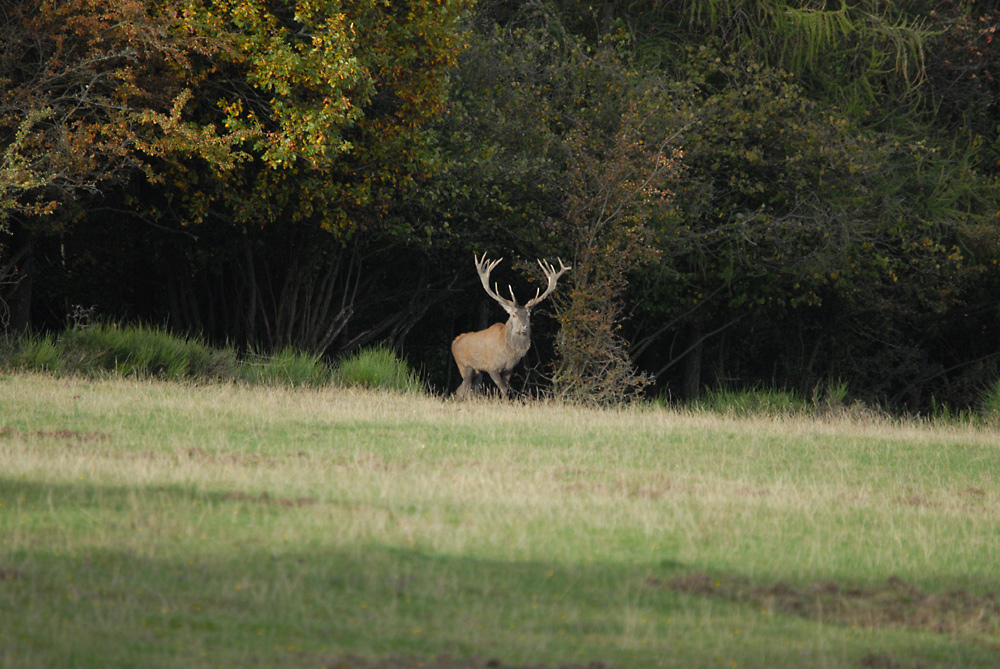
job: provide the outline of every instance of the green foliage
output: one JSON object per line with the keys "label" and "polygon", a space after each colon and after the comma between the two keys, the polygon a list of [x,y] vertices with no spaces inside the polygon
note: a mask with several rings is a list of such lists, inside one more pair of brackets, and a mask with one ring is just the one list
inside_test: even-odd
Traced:
{"label": "green foliage", "polygon": [[289,347],[271,356],[248,356],[241,364],[238,374],[240,380],[254,384],[269,384],[299,386],[323,386],[330,380],[330,371],[319,355],[300,352]]}
{"label": "green foliage", "polygon": [[[820,379],[839,376],[870,393],[869,399],[899,396],[907,385],[934,374],[925,360],[875,362],[872,358],[901,352],[878,350],[887,330],[899,335],[935,328],[934,322],[913,323],[919,314],[940,314],[954,307],[964,282],[973,274],[967,255],[978,226],[989,227],[989,202],[997,186],[954,166],[944,151],[928,142],[872,131],[837,109],[823,109],[789,72],[749,61],[746,55],[727,61],[708,48],[691,49],[678,96],[678,113],[695,121],[679,135],[687,168],[675,191],[675,212],[656,221],[654,243],[662,252],[654,270],[636,277],[634,295],[642,320],[669,324],[631,335],[645,366],[657,375],[674,375],[688,345],[673,346],[684,326],[737,340],[768,322],[778,337],[794,331],[796,340],[774,348],[759,339],[762,351],[726,352],[728,372],[768,379],[772,373],[755,367],[760,360],[786,359],[789,381],[805,393]],[[804,340],[813,352],[793,361],[787,355]]]}
{"label": "green foliage", "polygon": [[847,404],[849,393],[849,388],[847,383],[842,380],[838,379],[836,380],[828,380],[824,383],[819,384],[813,389],[812,402],[815,407],[824,411],[836,411],[844,408]]}
{"label": "green foliage", "polygon": [[[717,352],[730,374],[748,384],[772,379],[777,357],[783,379],[806,395],[824,378],[844,378],[852,390],[866,389],[868,400],[896,399],[935,373],[917,345],[906,350],[905,363],[880,345],[887,331],[900,339],[934,327],[927,316],[958,308],[964,282],[978,271],[969,255],[975,246],[984,260],[997,248],[992,215],[998,186],[955,164],[949,150],[915,131],[917,90],[925,82],[924,46],[934,35],[918,18],[877,3],[827,10],[787,7],[781,3],[693,3],[684,17],[676,7],[643,3],[585,11],[571,3],[549,2],[521,7],[483,2],[466,52],[454,77],[453,108],[441,127],[454,199],[426,215],[447,220],[457,238],[475,248],[511,247],[527,255],[563,255],[575,265],[562,298],[554,300],[562,332],[555,340],[554,380],[564,389],[589,387],[582,379],[600,380],[605,369],[641,366],[667,387],[691,351]],[[887,100],[906,122],[896,126],[872,123]],[[671,42],[661,37],[680,25],[690,32]],[[758,348],[729,347],[718,335]],[[611,288],[592,291],[590,282]]]}
{"label": "green foliage", "polygon": [[420,392],[423,386],[416,372],[411,369],[404,360],[399,359],[393,351],[383,346],[378,346],[361,350],[338,362],[333,374],[334,380],[341,385],[406,392]]}
{"label": "green foliage", "polygon": [[[901,142],[898,138],[865,132],[848,118],[833,111],[820,112],[794,77],[786,72],[752,63],[722,62],[708,50],[693,52],[687,82],[694,97],[683,102],[697,122],[681,135],[688,172],[676,198],[680,216],[666,220],[658,239],[666,255],[715,283],[741,281],[736,290],[761,293],[732,296],[743,303],[807,306],[818,303],[826,290],[898,283],[900,275],[931,264],[956,261],[947,245],[950,221],[942,211],[919,211],[933,203],[902,197],[901,191],[927,191],[914,182],[933,169],[935,151],[920,142]],[[826,195],[820,200],[809,195],[820,190]]]}
{"label": "green foliage", "polygon": [[552,303],[562,333],[555,339],[554,390],[562,398],[601,403],[620,401],[644,385],[645,377],[635,372],[619,332],[627,274],[656,256],[650,244],[649,224],[670,208],[671,187],[682,170],[680,151],[671,143],[669,117],[663,114],[666,96],[657,77],[646,78],[632,67],[611,38],[593,45],[571,32],[556,14],[528,7],[518,23],[507,27],[486,22],[470,39],[470,49],[456,76],[456,110],[447,129],[458,153],[450,169],[464,180],[484,183],[475,218],[491,222],[475,245],[532,245],[536,255],[569,258],[574,270],[564,278]]}
{"label": "green foliage", "polygon": [[932,129],[949,137],[967,153],[976,169],[994,176],[1000,174],[1000,140],[996,120],[1000,115],[1000,79],[996,76],[1000,63],[997,35],[1000,30],[1000,9],[987,2],[939,3],[930,17],[931,26],[937,31],[937,37],[926,51],[928,114],[933,122]]}
{"label": "green foliage", "polygon": [[835,105],[861,115],[873,114],[873,110],[895,105],[898,111],[904,104],[912,104],[921,92],[920,86],[925,76],[925,51],[935,33],[922,16],[911,16],[879,0],[857,3],[842,3],[837,10],[791,9],[775,13],[773,26],[761,25],[764,30],[771,29],[781,66],[795,72]]}
{"label": "green foliage", "polygon": [[28,204],[22,200],[26,193],[45,185],[55,178],[53,174],[45,173],[44,168],[29,155],[25,155],[28,141],[37,124],[49,115],[49,111],[35,109],[27,112],[26,116],[15,127],[12,122],[6,130],[9,136],[0,158],[0,233],[7,231],[10,212],[39,213],[51,211],[52,207],[50,203],[45,204],[41,203]]}
{"label": "green foliage", "polygon": [[[209,82],[181,115],[187,123],[202,128],[222,127],[237,142],[243,160],[236,162],[209,161],[202,169],[193,169],[183,152],[168,153],[159,179],[168,185],[163,194],[183,208],[188,224],[234,222],[239,225],[299,223],[328,230],[338,242],[379,221],[373,214],[434,169],[435,155],[421,127],[443,109],[447,86],[446,67],[453,63],[459,47],[456,24],[467,6],[464,0],[442,3],[426,0],[401,7],[369,0],[342,2],[285,2],[202,0],[191,3],[184,17],[188,25],[225,45],[208,75]],[[149,213],[163,215],[159,207]]]}
{"label": "green foliage", "polygon": [[[913,110],[900,106],[916,102],[927,73],[926,56],[939,29],[928,24],[925,8],[901,7],[879,0],[831,3],[791,2],[784,0],[695,0],[682,9],[669,3],[653,8],[644,3],[620,10],[625,21],[632,26],[637,53],[650,65],[676,56],[684,46],[699,45],[720,51],[722,58],[741,57],[789,72],[808,85],[810,97],[855,114],[876,118],[879,112],[891,109],[901,115]],[[666,44],[663,35],[674,38]]]}

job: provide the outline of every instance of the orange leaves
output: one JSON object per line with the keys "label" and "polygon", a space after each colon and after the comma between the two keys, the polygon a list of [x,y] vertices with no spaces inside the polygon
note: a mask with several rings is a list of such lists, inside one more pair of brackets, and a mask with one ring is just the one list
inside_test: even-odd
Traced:
{"label": "orange leaves", "polygon": [[198,85],[200,72],[195,72],[194,61],[213,52],[219,44],[211,39],[193,39],[183,22],[191,14],[172,3],[153,0],[70,0],[61,3],[25,1],[0,27],[4,47],[0,61],[0,78],[9,83],[0,94],[0,130],[16,133],[22,118],[35,118],[20,145],[8,147],[8,164],[32,164],[34,179],[20,182],[18,199],[23,207],[43,196],[46,200],[45,213],[53,210],[52,202],[73,198],[78,191],[95,191],[102,182],[122,179],[143,167],[151,154],[164,155],[170,141],[194,153],[218,148],[218,141],[206,141],[206,134],[191,128],[181,119],[192,94],[184,90]]}
{"label": "orange leaves", "polygon": [[[0,79],[11,84],[0,88],[0,130],[13,137],[21,130],[21,139],[8,147],[0,177],[0,213],[28,200],[27,191],[60,186],[63,195],[141,170],[164,187],[163,196],[191,211],[188,220],[204,220],[206,209],[240,201],[225,219],[308,220],[335,230],[353,229],[358,218],[372,217],[418,174],[428,173],[434,156],[423,133],[426,122],[443,109],[447,82],[444,67],[454,62],[459,46],[456,23],[470,3],[423,0],[401,6],[373,0],[64,0],[23,0],[18,15],[1,25]],[[199,187],[171,188],[169,175],[184,175]],[[229,196],[196,200],[193,194],[207,190]],[[35,121],[20,127],[26,116]],[[274,174],[258,174],[260,166]]]}

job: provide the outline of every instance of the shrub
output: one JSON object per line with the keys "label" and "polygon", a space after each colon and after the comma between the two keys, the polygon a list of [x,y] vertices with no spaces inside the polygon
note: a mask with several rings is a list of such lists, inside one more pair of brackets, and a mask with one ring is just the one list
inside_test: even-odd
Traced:
{"label": "shrub", "polygon": [[556,339],[557,360],[554,365],[553,382],[556,395],[564,401],[603,405],[621,404],[641,395],[651,379],[635,370],[628,355],[626,342],[618,335],[618,299],[603,285],[593,283],[585,287],[576,284],[571,290],[565,307],[560,309],[557,317],[561,327]]}
{"label": "shrub", "polygon": [[335,380],[342,385],[384,389],[406,392],[419,392],[423,386],[417,374],[391,350],[382,346],[361,350],[339,362],[334,373]]}

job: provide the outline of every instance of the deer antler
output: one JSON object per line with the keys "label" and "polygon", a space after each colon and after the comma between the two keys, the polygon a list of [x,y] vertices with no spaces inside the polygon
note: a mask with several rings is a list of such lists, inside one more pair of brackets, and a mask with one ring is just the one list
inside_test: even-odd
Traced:
{"label": "deer antler", "polygon": [[490,297],[498,302],[508,312],[518,306],[516,300],[510,287],[511,301],[499,296],[497,288],[491,289],[489,283],[490,272],[503,260],[503,258],[490,262],[484,254],[481,260],[474,253],[475,264],[483,286],[486,292]]}
{"label": "deer antler", "polygon": [[559,259],[560,269],[557,273],[551,264],[546,261],[539,259],[538,263],[547,279],[548,283],[546,291],[539,296],[540,289],[536,289],[536,296],[528,301],[525,307],[530,309],[545,299],[556,287],[558,279],[562,274],[571,269],[571,266],[566,266],[561,259]]}
{"label": "deer antler", "polygon": [[512,290],[510,300],[500,297],[497,285],[490,287],[490,272],[503,260],[489,261],[485,253],[480,259],[475,253],[474,262],[484,290],[506,310],[510,317],[506,324],[497,323],[483,330],[461,334],[452,341],[451,351],[463,380],[456,393],[459,399],[469,396],[475,380],[487,371],[505,398],[510,391],[510,381],[512,370],[523,358],[531,345],[530,317],[532,307],[546,298],[555,288],[559,277],[571,268],[559,260],[560,268],[558,272],[549,262],[537,260],[549,283],[544,293],[537,289],[535,297],[522,307],[518,305]]}

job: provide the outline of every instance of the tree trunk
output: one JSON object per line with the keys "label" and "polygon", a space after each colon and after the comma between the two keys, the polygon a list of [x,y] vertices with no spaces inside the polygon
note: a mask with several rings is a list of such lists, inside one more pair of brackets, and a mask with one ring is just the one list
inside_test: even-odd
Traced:
{"label": "tree trunk", "polygon": [[[34,264],[34,246],[32,237],[23,224],[15,220],[11,222],[12,236],[6,257],[0,257],[0,283],[3,287],[0,293],[0,317],[5,319],[0,325],[4,326],[7,334],[17,336],[27,331],[30,325]],[[3,313],[3,303],[6,303],[6,313]]]}
{"label": "tree trunk", "polygon": [[696,401],[700,395],[704,332],[704,326],[700,323],[689,326],[689,335],[688,339],[690,348],[684,357],[683,366],[682,395],[685,401],[690,402]]}

